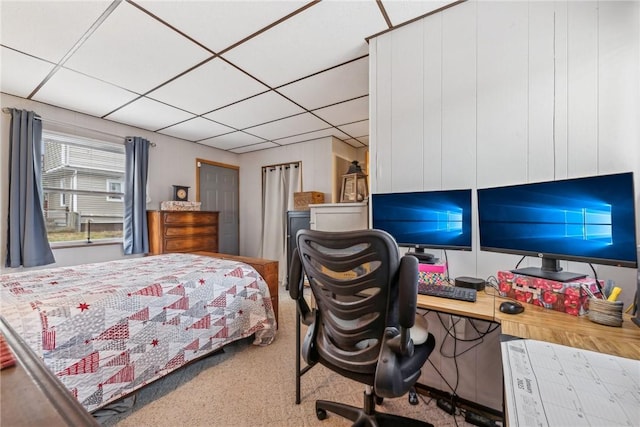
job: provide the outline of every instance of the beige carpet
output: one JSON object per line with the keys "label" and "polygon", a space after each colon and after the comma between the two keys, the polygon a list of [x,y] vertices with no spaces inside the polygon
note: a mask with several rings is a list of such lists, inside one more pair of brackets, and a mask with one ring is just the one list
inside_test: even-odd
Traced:
{"label": "beige carpet", "polygon": [[[212,356],[192,364],[150,385],[138,392],[134,406],[125,412],[101,419],[102,425],[119,427],[164,426],[273,426],[292,427],[315,426],[329,427],[336,426],[349,426],[350,422],[331,413],[324,422],[316,419],[314,403],[316,399],[334,400],[358,406],[362,405],[363,385],[340,376],[319,365],[314,367],[302,377],[302,403],[295,405],[295,305],[284,290],[280,294],[280,325],[275,342],[265,347],[252,346],[250,339],[232,344],[226,348],[224,353]],[[407,397],[386,400],[378,409],[428,421],[436,426],[471,426],[460,416],[453,418],[438,408],[434,402],[422,398],[418,406],[409,405]]]}

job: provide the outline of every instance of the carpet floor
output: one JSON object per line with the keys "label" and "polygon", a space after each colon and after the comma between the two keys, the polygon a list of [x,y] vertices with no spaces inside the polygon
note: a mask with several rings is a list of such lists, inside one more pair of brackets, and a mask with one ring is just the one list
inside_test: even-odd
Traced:
{"label": "carpet floor", "polygon": [[[337,401],[361,407],[364,386],[354,381],[344,378],[320,365],[314,367],[303,376],[301,382],[301,404],[295,405],[295,305],[284,290],[280,291],[279,329],[275,340],[270,346],[260,347],[251,344],[251,338],[227,345],[224,352],[197,361],[147,386],[138,392],[132,405],[122,412],[104,410],[98,421],[105,427],[182,426],[198,427],[203,426],[268,426],[297,427],[316,426],[320,427],[349,426],[349,421],[330,413],[324,421],[317,420],[315,413],[315,400],[321,399]],[[406,396],[398,399],[385,399],[379,410],[428,421],[438,427],[459,426],[471,426],[461,416],[453,417],[436,407],[436,402],[419,395],[419,405],[410,405]]]}

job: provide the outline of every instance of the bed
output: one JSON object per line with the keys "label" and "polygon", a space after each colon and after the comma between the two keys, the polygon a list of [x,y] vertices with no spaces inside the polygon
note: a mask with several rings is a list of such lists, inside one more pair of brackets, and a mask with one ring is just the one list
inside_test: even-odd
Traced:
{"label": "bed", "polygon": [[253,336],[253,344],[268,345],[274,340],[277,324],[267,284],[251,265],[238,261],[184,253],[175,253],[107,262],[0,275],[0,314],[89,412],[102,408],[190,362],[217,351],[230,342]]}

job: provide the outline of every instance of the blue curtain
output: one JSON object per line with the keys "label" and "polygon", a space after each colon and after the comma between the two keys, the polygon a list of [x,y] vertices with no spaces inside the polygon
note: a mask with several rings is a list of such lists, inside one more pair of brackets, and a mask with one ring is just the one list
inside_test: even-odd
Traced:
{"label": "blue curtain", "polygon": [[47,238],[47,233],[42,205],[43,196],[41,176],[43,145],[42,147],[42,124],[40,119],[33,111],[11,109],[9,164],[9,187],[8,218],[6,267],[30,267],[50,264],[56,262]]}
{"label": "blue curtain", "polygon": [[123,241],[125,254],[149,253],[148,232],[146,210],[146,189],[148,166],[149,141],[140,137],[127,137],[125,143],[126,165],[125,173],[124,208]]}

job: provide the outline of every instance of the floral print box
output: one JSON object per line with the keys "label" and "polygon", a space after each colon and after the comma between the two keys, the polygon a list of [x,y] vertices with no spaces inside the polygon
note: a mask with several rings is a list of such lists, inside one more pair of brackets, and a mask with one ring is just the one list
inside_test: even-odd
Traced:
{"label": "floral print box", "polygon": [[569,282],[561,282],[535,277],[516,274],[509,271],[498,271],[499,292],[501,296],[515,299],[520,302],[524,302],[567,313],[575,316],[587,314],[588,310],[588,294],[583,287],[587,287],[594,295],[599,296],[600,291],[595,278],[587,277]]}

